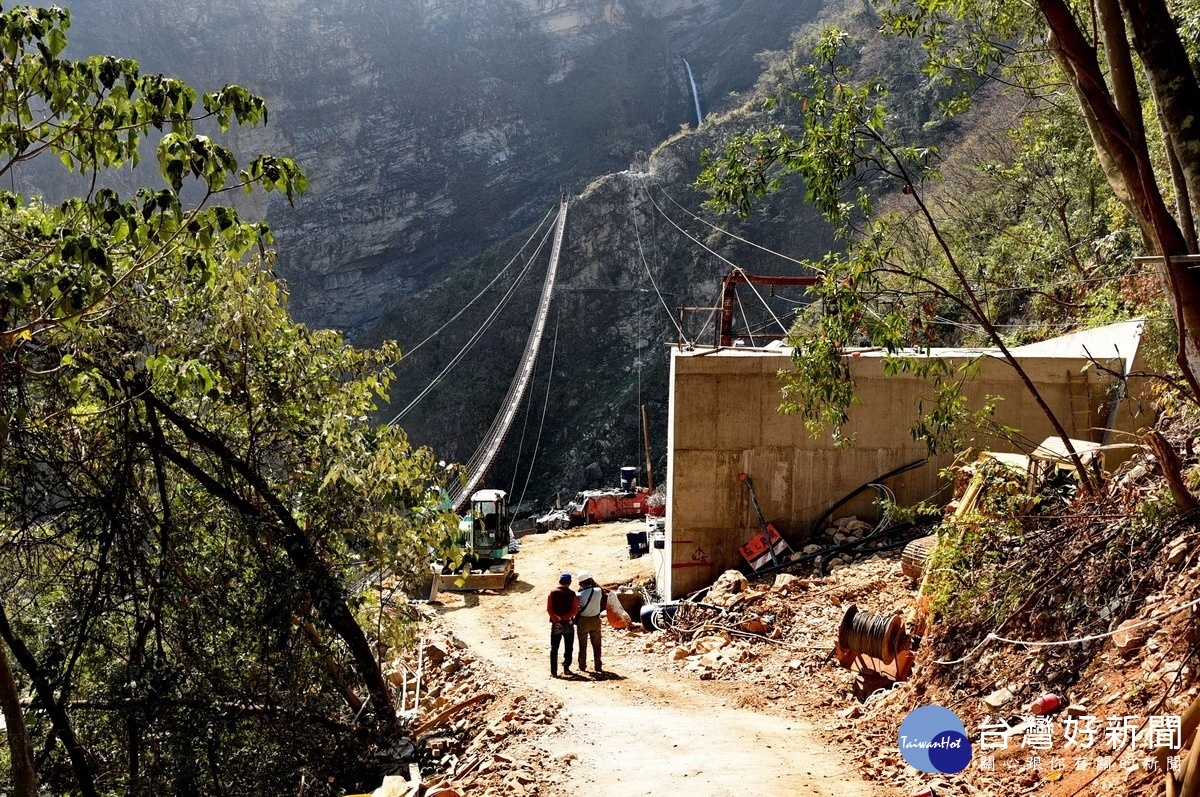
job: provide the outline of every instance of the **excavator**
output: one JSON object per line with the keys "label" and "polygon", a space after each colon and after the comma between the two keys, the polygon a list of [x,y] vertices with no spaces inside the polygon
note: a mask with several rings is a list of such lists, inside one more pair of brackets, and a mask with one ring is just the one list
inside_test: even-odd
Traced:
{"label": "excavator", "polygon": [[439,591],[473,592],[487,590],[503,590],[517,578],[513,558],[509,552],[510,528],[511,519],[507,492],[496,489],[481,489],[472,494],[468,513],[460,521],[457,545],[464,555],[457,565],[449,560],[433,563],[433,594]]}

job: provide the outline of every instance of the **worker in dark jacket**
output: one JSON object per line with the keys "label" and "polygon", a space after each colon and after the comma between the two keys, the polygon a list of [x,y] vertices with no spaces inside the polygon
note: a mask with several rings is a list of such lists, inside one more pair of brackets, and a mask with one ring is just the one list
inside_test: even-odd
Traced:
{"label": "worker in dark jacket", "polygon": [[593,654],[594,675],[604,677],[601,654],[601,619],[605,604],[606,594],[595,582],[591,574],[585,571],[578,574],[579,581],[578,606],[576,621],[578,628],[578,640],[579,648],[578,663],[580,671],[586,671],[587,648],[590,641]]}
{"label": "worker in dark jacket", "polygon": [[574,640],[574,628],[572,623],[578,611],[579,604],[577,595],[571,588],[572,576],[568,573],[563,573],[559,580],[559,586],[550,592],[547,599],[547,610],[551,626],[550,670],[553,677],[558,677],[557,660],[558,649],[561,641],[564,647],[562,663],[564,675],[571,675],[570,667]]}

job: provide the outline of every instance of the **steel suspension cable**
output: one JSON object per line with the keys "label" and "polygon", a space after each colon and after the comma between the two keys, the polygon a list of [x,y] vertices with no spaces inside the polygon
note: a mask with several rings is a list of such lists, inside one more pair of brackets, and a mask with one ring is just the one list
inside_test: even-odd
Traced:
{"label": "steel suspension cable", "polygon": [[[731,267],[736,268],[736,264],[712,250],[685,230],[666,214],[643,185],[644,192],[651,203],[662,217],[683,235],[714,256]],[[715,319],[718,308],[714,307],[702,325],[702,329]]]}
{"label": "steel suspension cable", "polygon": [[561,308],[556,320],[555,334],[553,341],[545,394],[539,426],[526,479],[522,491],[520,499],[516,505],[518,509],[523,503],[533,472],[544,428],[553,379],[558,335],[561,318]]}
{"label": "steel suspension cable", "polygon": [[481,291],[448,320],[432,333],[411,349],[403,352],[403,357],[409,357],[444,330],[448,326],[456,320],[492,287],[509,268],[517,260],[553,213],[552,208],[538,224],[530,235],[510,260]]}
{"label": "steel suspension cable", "polygon": [[789,332],[788,327],[782,323],[782,322],[774,312],[765,299],[754,286],[747,273],[739,266],[734,268],[746,278],[746,283],[760,300],[769,313],[785,334]]}
{"label": "steel suspension cable", "polygon": [[670,202],[696,220],[718,232],[733,239],[790,262],[816,271],[812,264],[779,252],[733,233],[710,222],[682,205],[669,194],[661,184],[654,182],[655,186]]}
{"label": "steel suspension cable", "polygon": [[692,345],[687,339],[680,325],[676,320],[659,289],[646,259],[636,215],[631,208],[631,216],[634,225],[640,258],[646,273],[669,319],[686,345]]}
{"label": "steel suspension cable", "polygon": [[[512,479],[510,483],[509,496],[515,492],[515,484],[521,461],[526,434],[532,406],[533,394],[530,390],[527,395],[526,404],[521,433],[517,447],[517,458],[514,464]],[[535,362],[532,379],[536,383],[537,366]]]}
{"label": "steel suspension cable", "polygon": [[755,347],[754,338],[754,333],[751,327],[740,296],[735,293],[739,309],[743,317],[743,321],[746,326],[747,332],[750,339],[751,347]]}
{"label": "steel suspension cable", "polygon": [[455,355],[451,360],[417,396],[388,423],[389,426],[394,425],[406,415],[434,389],[438,386],[445,377],[466,355],[488,330],[515,293],[517,288],[530,268],[550,234],[550,229],[546,234],[533,254],[495,307],[468,341]]}

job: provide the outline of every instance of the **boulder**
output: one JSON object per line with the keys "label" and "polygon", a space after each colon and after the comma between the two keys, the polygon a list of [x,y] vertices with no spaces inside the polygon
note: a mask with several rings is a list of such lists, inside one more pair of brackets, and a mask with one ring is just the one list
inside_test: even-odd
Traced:
{"label": "boulder", "polygon": [[731,639],[728,634],[723,633],[717,635],[702,637],[694,641],[693,649],[695,653],[706,654],[721,649],[730,643]]}
{"label": "boulder", "polygon": [[736,595],[748,589],[749,583],[746,577],[737,570],[727,570],[713,583],[704,602],[719,606],[725,606]]}
{"label": "boulder", "polygon": [[427,643],[424,649],[424,654],[427,660],[434,664],[439,664],[448,656],[448,643],[440,640],[434,640]]}
{"label": "boulder", "polygon": [[740,629],[749,633],[760,634],[766,634],[770,629],[768,625],[761,618],[750,618],[743,621],[738,625]]}
{"label": "boulder", "polygon": [[795,575],[787,573],[778,573],[775,578],[773,589],[777,591],[786,591],[790,589],[802,589],[808,586],[808,581]]}
{"label": "boulder", "polygon": [[867,533],[874,527],[870,524],[855,518],[850,522],[845,524],[843,527],[846,533],[853,538],[859,538],[863,536]]}
{"label": "boulder", "polygon": [[993,692],[983,699],[983,702],[990,711],[998,711],[1016,699],[1014,694],[1009,688],[1005,687]]}
{"label": "boulder", "polygon": [[1153,628],[1142,621],[1131,619],[1122,623],[1112,637],[1113,644],[1121,655],[1127,655],[1142,647],[1146,642]]}
{"label": "boulder", "polygon": [[1179,536],[1168,545],[1167,563],[1171,564],[1178,564],[1182,562],[1191,548],[1186,536]]}

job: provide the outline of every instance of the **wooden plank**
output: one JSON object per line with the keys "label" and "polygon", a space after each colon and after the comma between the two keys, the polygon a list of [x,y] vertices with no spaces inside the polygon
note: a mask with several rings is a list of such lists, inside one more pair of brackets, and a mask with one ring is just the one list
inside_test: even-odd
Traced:
{"label": "wooden plank", "polygon": [[421,723],[414,727],[410,733],[414,736],[419,736],[437,727],[463,710],[484,700],[494,698],[492,693],[481,693],[456,704],[440,712],[432,718]]}

